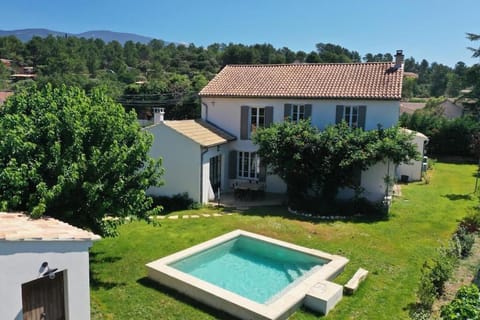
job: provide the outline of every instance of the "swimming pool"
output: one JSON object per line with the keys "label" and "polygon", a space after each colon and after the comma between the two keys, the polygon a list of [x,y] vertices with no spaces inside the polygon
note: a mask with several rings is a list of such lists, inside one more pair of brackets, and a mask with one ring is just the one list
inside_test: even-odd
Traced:
{"label": "swimming pool", "polygon": [[147,264],[148,274],[150,278],[207,304],[244,319],[285,319],[301,305],[308,291],[321,281],[334,279],[343,269],[348,260],[342,257],[307,248],[240,230],[232,232]]}

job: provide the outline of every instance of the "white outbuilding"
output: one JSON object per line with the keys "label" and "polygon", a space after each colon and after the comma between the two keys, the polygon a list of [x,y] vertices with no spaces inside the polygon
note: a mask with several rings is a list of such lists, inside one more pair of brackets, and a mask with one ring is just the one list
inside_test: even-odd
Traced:
{"label": "white outbuilding", "polygon": [[90,319],[89,260],[89,249],[94,241],[100,239],[99,236],[55,219],[48,217],[33,219],[23,213],[8,213],[0,212],[0,302],[1,318],[18,320],[25,319],[58,319],[81,320]]}
{"label": "white outbuilding", "polygon": [[425,148],[429,141],[428,137],[421,133],[404,128],[400,129],[406,133],[412,135],[412,142],[416,147],[417,152],[421,155],[419,160],[410,160],[409,162],[398,165],[396,172],[397,179],[403,182],[418,181],[422,179],[422,172],[426,169],[423,164],[424,162]]}

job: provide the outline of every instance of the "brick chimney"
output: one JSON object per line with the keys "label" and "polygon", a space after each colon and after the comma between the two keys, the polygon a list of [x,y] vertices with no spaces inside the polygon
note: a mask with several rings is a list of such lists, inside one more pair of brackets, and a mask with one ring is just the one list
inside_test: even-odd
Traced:
{"label": "brick chimney", "polygon": [[401,68],[404,62],[404,59],[403,50],[398,50],[396,51],[395,60],[395,67],[397,68]]}
{"label": "brick chimney", "polygon": [[158,124],[159,123],[164,122],[164,118],[165,110],[164,108],[157,107],[153,107],[154,119],[154,124]]}

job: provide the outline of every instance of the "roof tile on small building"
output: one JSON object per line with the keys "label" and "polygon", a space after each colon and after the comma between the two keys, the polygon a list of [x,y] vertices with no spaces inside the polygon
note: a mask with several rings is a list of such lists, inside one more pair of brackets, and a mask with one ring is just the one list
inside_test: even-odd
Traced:
{"label": "roof tile on small building", "polygon": [[227,65],[199,92],[200,96],[245,97],[268,97],[309,98],[336,99],[340,98],[353,99],[376,99],[399,100],[401,96],[403,73],[403,68],[395,68],[395,63],[338,63],[336,64],[294,64],[272,65]]}
{"label": "roof tile on small building", "polygon": [[36,241],[45,240],[49,241],[62,240],[78,241],[79,240],[96,240],[100,239],[100,236],[88,231],[78,228],[66,223],[50,217],[43,217],[36,219],[34,219],[22,213],[12,213],[0,212],[0,241]]}
{"label": "roof tile on small building", "polygon": [[236,139],[235,136],[232,135],[211,124],[210,124],[203,120],[197,119],[195,120],[176,120],[164,121],[163,124],[171,128],[181,134],[197,143],[203,147],[209,147],[218,145],[223,144]]}

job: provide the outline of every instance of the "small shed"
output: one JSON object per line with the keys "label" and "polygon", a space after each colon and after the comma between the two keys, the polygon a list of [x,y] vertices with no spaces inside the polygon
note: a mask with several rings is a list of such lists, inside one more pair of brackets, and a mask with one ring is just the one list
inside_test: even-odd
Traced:
{"label": "small shed", "polygon": [[10,213],[0,212],[0,292],[1,318],[18,320],[60,319],[78,320],[90,319],[89,260],[89,249],[94,241],[101,237],[50,217],[35,219],[21,213]]}
{"label": "small shed", "polygon": [[413,136],[412,141],[421,157],[420,160],[412,160],[407,163],[401,163],[397,168],[396,174],[398,179],[404,182],[414,181],[418,181],[422,179],[422,175],[423,169],[422,165],[423,161],[423,157],[425,154],[425,148],[429,141],[428,137],[421,133],[404,128],[401,128],[402,131],[408,134],[412,134]]}

